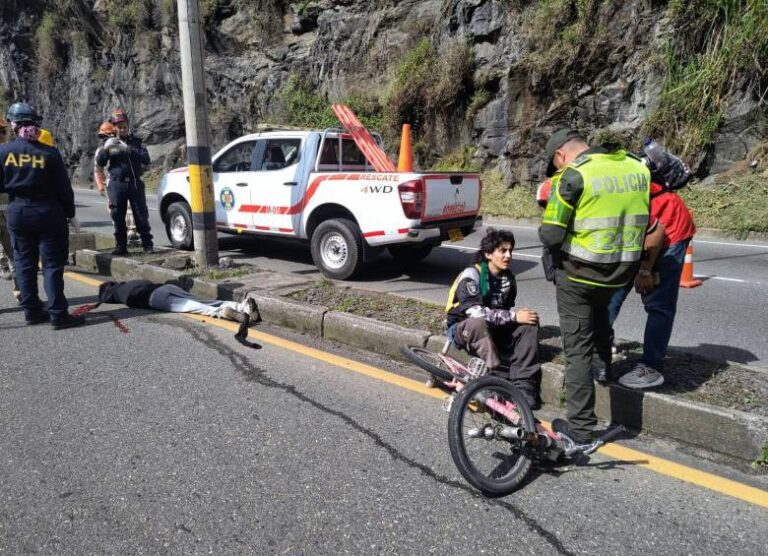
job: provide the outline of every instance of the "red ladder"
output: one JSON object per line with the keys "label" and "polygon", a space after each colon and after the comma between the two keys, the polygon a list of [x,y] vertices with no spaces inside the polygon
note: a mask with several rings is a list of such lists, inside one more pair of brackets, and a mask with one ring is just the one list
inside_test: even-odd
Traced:
{"label": "red ladder", "polygon": [[397,172],[396,167],[392,161],[388,159],[387,155],[377,144],[369,132],[354,114],[350,108],[345,105],[337,104],[333,104],[332,108],[337,117],[344,127],[350,134],[358,147],[363,153],[377,172]]}

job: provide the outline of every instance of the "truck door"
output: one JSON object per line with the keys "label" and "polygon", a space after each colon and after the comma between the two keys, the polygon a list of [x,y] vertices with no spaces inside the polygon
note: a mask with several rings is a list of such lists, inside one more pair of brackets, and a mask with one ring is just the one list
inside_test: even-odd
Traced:
{"label": "truck door", "polygon": [[254,157],[258,144],[264,141],[250,140],[233,145],[213,162],[213,179],[217,226],[235,229],[253,229],[253,213],[249,208],[252,204],[251,198],[253,185],[257,180],[258,174],[252,170]]}
{"label": "truck door", "polygon": [[255,167],[258,177],[252,188],[252,203],[254,207],[254,224],[257,230],[281,233],[293,233],[298,230],[303,198],[305,178],[301,162],[302,154],[302,139],[297,137],[291,138],[270,138],[265,140],[263,150],[260,145],[255,162]]}

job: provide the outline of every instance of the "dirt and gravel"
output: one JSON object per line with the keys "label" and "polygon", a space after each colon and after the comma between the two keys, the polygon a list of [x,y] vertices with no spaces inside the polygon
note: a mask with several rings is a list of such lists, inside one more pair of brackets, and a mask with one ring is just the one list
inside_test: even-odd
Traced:
{"label": "dirt and gravel", "polygon": [[[694,354],[672,350],[668,355],[664,372],[665,384],[654,391],[712,405],[768,416],[768,372],[705,358]],[[385,294],[338,286],[328,281],[318,281],[308,288],[294,293],[289,296],[297,300],[328,307],[332,310],[346,312],[400,325],[405,327],[426,330],[435,334],[444,333],[444,313],[442,307],[389,294]],[[559,327],[554,326],[544,326],[541,330],[541,355],[543,360],[563,364]],[[637,343],[618,340],[617,344],[619,351],[614,371],[619,375],[629,371],[641,354],[642,346]]]}

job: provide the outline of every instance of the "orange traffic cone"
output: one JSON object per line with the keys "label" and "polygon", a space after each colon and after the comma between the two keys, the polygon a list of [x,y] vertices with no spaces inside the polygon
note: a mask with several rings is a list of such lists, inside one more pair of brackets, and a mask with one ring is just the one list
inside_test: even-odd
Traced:
{"label": "orange traffic cone", "polygon": [[410,124],[403,124],[402,131],[397,172],[413,172],[413,159],[411,139],[411,129]]}
{"label": "orange traffic cone", "polygon": [[702,280],[696,279],[694,278],[693,269],[693,252],[692,241],[688,246],[686,252],[683,270],[680,281],[680,287],[687,288],[694,288],[702,285]]}

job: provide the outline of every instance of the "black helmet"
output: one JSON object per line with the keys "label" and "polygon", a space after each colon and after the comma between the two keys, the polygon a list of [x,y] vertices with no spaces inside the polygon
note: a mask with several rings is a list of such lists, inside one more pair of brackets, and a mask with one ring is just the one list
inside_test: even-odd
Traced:
{"label": "black helmet", "polygon": [[39,125],[42,121],[41,117],[28,103],[18,102],[12,105],[8,110],[6,118],[9,122],[16,123],[23,123],[28,122]]}

